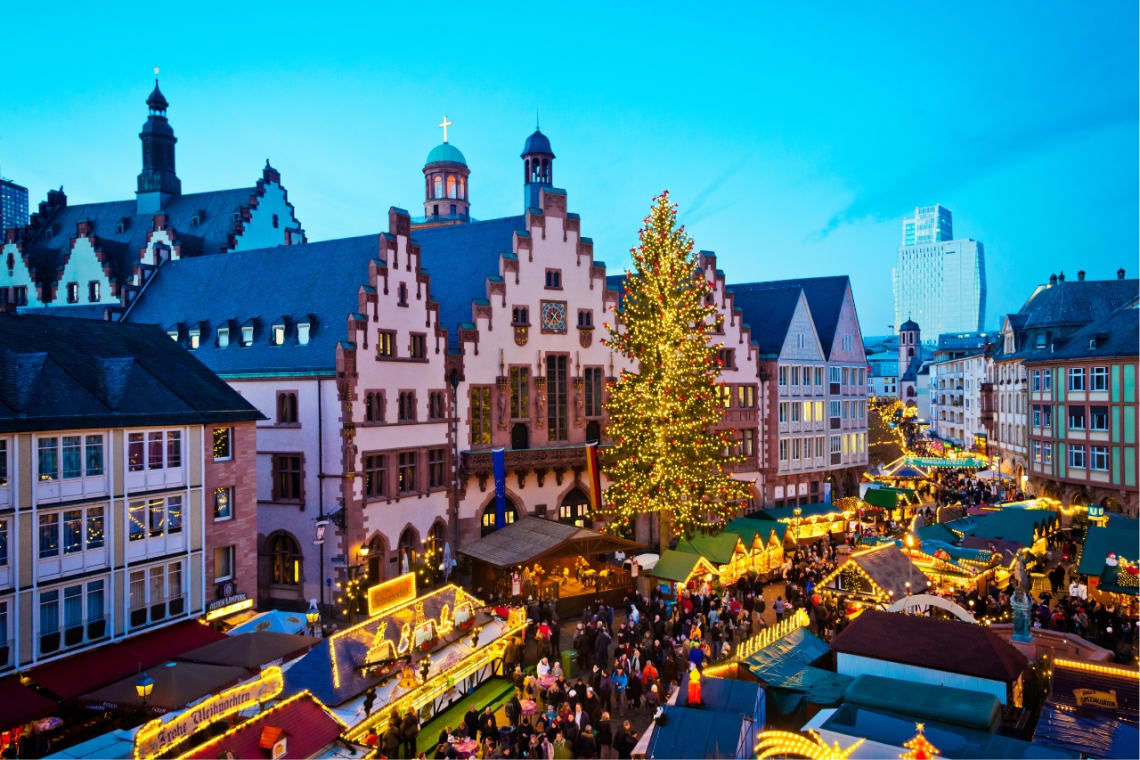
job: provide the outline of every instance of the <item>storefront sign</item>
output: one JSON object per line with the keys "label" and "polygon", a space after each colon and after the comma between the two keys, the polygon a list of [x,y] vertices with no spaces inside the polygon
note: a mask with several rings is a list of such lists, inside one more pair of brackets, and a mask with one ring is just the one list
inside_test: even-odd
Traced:
{"label": "storefront sign", "polygon": [[1119,705],[1115,689],[1109,692],[1086,688],[1074,689],[1075,700],[1078,706],[1112,710],[1118,709]]}
{"label": "storefront sign", "polygon": [[212,612],[220,608],[226,607],[234,604],[249,601],[247,594],[243,592],[239,592],[222,597],[212,602],[207,605],[207,611]]}
{"label": "storefront sign", "polygon": [[205,700],[168,721],[158,719],[150,721],[139,728],[135,736],[134,757],[138,760],[155,757],[207,725],[224,717],[272,699],[283,690],[283,672],[277,665],[264,668],[257,679],[240,684]]}
{"label": "storefront sign", "polygon": [[389,608],[409,602],[416,598],[416,585],[414,573],[408,573],[368,588],[368,599],[369,617],[374,616]]}

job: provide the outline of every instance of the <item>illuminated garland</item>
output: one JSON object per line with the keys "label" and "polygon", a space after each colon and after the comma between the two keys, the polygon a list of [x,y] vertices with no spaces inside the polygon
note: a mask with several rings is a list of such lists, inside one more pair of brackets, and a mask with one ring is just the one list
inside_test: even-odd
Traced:
{"label": "illuminated garland", "polygon": [[291,696],[251,717],[248,721],[236,724],[217,736],[176,756],[176,760],[180,760],[194,756],[210,756],[204,751],[209,748],[214,747],[245,728],[248,722],[263,719],[302,698],[308,698],[314,701],[323,711],[340,725],[342,732],[348,729],[347,724],[342,720],[308,690],[303,690]]}
{"label": "illuminated garland", "polygon": [[452,690],[455,684],[503,656],[508,638],[524,630],[526,623],[525,610],[521,608],[511,608],[504,630],[498,638],[488,644],[477,648],[467,656],[448,668],[432,675],[428,681],[400,696],[349,729],[343,737],[349,740],[359,742],[373,729],[379,729],[393,716],[402,715],[411,709],[416,711]]}
{"label": "illuminated garland", "polygon": [[783,731],[763,731],[759,735],[755,751],[758,760],[764,760],[768,758],[785,758],[794,756],[806,758],[810,760],[846,760],[866,741],[862,737],[846,748],[841,748],[837,740],[833,745],[828,745],[815,731],[807,729],[809,736]]}
{"label": "illuminated garland", "polygon": [[663,543],[672,531],[689,536],[701,529],[720,527],[750,497],[751,485],[729,477],[726,465],[744,460],[728,451],[739,438],[736,430],[714,430],[723,420],[725,384],[718,380],[723,366],[717,352],[723,345],[710,342],[724,321],[708,297],[716,285],[702,274],[692,240],[676,222],[676,206],[670,203],[667,192],[657,197],[639,235],[640,244],[632,250],[633,270],[625,278],[619,325],[603,324],[609,334],[602,343],[637,366],[637,373],[626,371],[611,385],[606,410],[609,416],[608,433],[615,443],[603,466],[609,484],[599,514],[611,518],[606,529],[628,535],[638,514],[663,516]]}
{"label": "illuminated garland", "polygon": [[722,663],[705,669],[704,676],[719,677],[733,670],[738,662],[767,647],[776,641],[800,628],[808,627],[811,622],[806,611],[801,608],[796,610],[793,614],[774,625],[764,629],[750,638],[740,643],[728,662]]}

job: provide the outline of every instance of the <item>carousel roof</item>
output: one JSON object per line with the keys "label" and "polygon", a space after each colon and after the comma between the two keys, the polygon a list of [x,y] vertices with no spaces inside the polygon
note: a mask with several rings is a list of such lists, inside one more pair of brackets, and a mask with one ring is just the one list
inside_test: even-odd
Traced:
{"label": "carousel roof", "polygon": [[631,540],[589,529],[537,517],[526,516],[460,549],[460,553],[498,568],[506,568],[530,562],[559,553],[588,555],[619,551],[641,550],[641,545]]}

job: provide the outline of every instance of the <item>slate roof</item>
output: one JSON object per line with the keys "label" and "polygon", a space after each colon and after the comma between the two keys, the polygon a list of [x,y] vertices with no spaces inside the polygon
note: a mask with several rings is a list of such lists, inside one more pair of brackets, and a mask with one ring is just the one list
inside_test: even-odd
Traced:
{"label": "slate roof", "polygon": [[902,614],[870,609],[863,612],[831,641],[831,649],[835,651],[942,671],[1007,682],[1015,681],[1028,665],[1025,656],[987,627],[968,622]]}
{"label": "slate roof", "polygon": [[802,288],[807,299],[823,351],[826,359],[830,354],[845,294],[849,284],[849,277],[845,275],[793,279],[767,282],[762,284],[778,287],[798,286]]}
{"label": "slate roof", "polygon": [[0,373],[0,428],[10,432],[19,431],[236,421],[264,419],[258,411],[192,355],[155,327],[84,319],[60,319],[52,316],[3,314],[0,318],[0,352],[3,356],[3,369]]}
{"label": "slate roof", "polygon": [[[40,226],[25,237],[22,246],[40,284],[53,285],[59,278],[79,222],[86,220],[93,222],[92,233],[96,238],[97,247],[109,253],[113,278],[121,283],[128,280],[140,262],[140,250],[145,248],[148,234],[153,230],[153,213],[137,214],[137,200],[133,199],[66,206],[58,208],[40,221]],[[259,189],[250,187],[186,194],[171,198],[162,212],[168,216],[167,226],[176,231],[180,256],[191,257],[228,250],[231,246],[230,235],[234,230],[233,214],[249,203]],[[204,212],[201,223],[195,225],[191,219],[200,211]],[[121,232],[117,229],[122,220],[128,222]]]}
{"label": "slate roof", "polygon": [[[164,262],[156,271],[126,313],[125,321],[157,324],[165,330],[178,324],[203,326],[199,348],[192,353],[214,372],[226,376],[314,373],[329,374],[335,370],[336,344],[348,340],[348,317],[359,309],[358,292],[368,281],[369,261],[380,260],[380,235],[371,235]],[[285,344],[277,346],[270,343],[271,326],[282,317],[287,317]],[[252,346],[240,346],[240,326],[252,318],[255,327]],[[295,322],[310,319],[310,337],[307,345],[298,344]],[[224,348],[217,347],[217,329],[229,321],[230,343]]]}
{"label": "slate roof", "polygon": [[742,312],[743,323],[750,328],[751,342],[757,346],[761,355],[777,356],[781,351],[802,290],[797,284],[783,287],[770,287],[770,283],[729,284],[726,289],[732,294],[734,307]]}
{"label": "slate roof", "polygon": [[1132,305],[1117,311],[1080,329],[1069,337],[1064,346],[1056,350],[1050,355],[1041,355],[1038,360],[1045,361],[1137,356],[1140,351],[1140,322],[1138,322],[1138,312],[1134,301]]}
{"label": "slate roof", "polygon": [[[1140,279],[1118,279],[1114,280],[1067,280],[1051,285],[1038,287],[1015,316],[1021,324],[1021,330],[1033,332],[1038,329],[1051,328],[1078,327],[1101,320],[1135,300],[1140,293]],[[1029,338],[1016,356],[1024,361],[1053,356],[1048,346],[1037,350],[1035,340]]]}
{"label": "slate roof", "polygon": [[499,253],[513,253],[513,235],[517,231],[526,233],[525,216],[513,216],[470,223],[412,230],[412,241],[420,246],[422,267],[430,272],[432,297],[439,302],[440,323],[448,328],[450,351],[459,350],[458,332],[460,327],[473,325],[473,301],[487,298],[486,277],[499,275]]}

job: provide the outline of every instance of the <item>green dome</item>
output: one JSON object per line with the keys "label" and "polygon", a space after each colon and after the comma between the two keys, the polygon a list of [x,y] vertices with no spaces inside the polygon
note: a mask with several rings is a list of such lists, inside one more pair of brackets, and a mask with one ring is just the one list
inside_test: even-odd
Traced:
{"label": "green dome", "polygon": [[445,142],[438,145],[429,152],[425,164],[430,164],[438,162],[448,162],[461,164],[466,166],[465,158],[459,149],[449,143]]}

